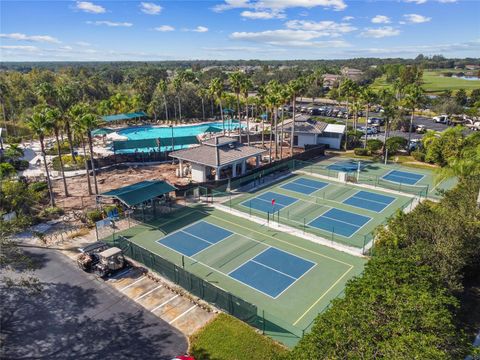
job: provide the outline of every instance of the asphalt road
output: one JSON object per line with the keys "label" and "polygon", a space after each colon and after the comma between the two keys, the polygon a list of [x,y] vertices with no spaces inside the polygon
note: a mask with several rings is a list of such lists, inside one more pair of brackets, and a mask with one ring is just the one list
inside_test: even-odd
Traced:
{"label": "asphalt road", "polygon": [[175,356],[183,354],[187,349],[187,340],[179,331],[122,295],[103,281],[83,272],[67,257],[55,250],[32,247],[24,248],[35,260],[38,267],[33,274],[43,283],[42,293],[32,295],[21,289],[4,289],[0,292],[2,351],[0,358],[5,359],[142,359],[171,359]]}

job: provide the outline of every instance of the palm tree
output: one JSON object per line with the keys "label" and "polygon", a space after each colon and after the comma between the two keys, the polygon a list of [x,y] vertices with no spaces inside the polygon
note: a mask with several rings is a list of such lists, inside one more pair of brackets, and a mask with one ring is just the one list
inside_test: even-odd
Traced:
{"label": "palm tree", "polygon": [[27,119],[27,125],[38,138],[39,138],[46,176],[50,199],[50,203],[51,207],[55,207],[55,200],[46,158],[45,145],[44,146],[45,135],[50,131],[51,127],[50,118],[47,113],[48,112],[48,108],[42,106],[34,108],[34,112],[31,117]]}
{"label": "palm tree", "polygon": [[403,101],[405,106],[411,110],[411,116],[409,124],[409,131],[407,150],[410,155],[410,145],[412,129],[415,111],[415,108],[419,106],[424,100],[424,93],[422,87],[417,84],[411,84],[406,87],[406,93],[405,97]]}
{"label": "palm tree", "polygon": [[205,106],[204,101],[208,96],[208,91],[205,89],[201,87],[198,87],[197,92],[197,93],[201,100],[202,110],[202,117],[203,121],[206,121],[205,110]]}
{"label": "palm tree", "polygon": [[[346,130],[348,127],[348,121],[350,110],[350,98],[352,94],[354,91],[355,84],[352,80],[348,79],[345,79],[340,86],[340,89],[339,89],[341,97],[345,100],[346,100],[346,106],[347,112],[346,117],[345,124]],[[348,136],[349,135],[345,136],[347,137],[345,141],[345,150],[347,150]]]}
{"label": "palm tree", "polygon": [[161,79],[157,85],[157,86],[156,90],[162,95],[164,103],[165,113],[165,118],[167,122],[168,120],[168,108],[166,95],[168,90],[168,85],[167,81]]}
{"label": "palm tree", "polygon": [[75,164],[76,162],[73,140],[72,139],[72,134],[70,124],[70,120],[67,115],[68,110],[75,102],[78,97],[78,92],[76,87],[71,84],[64,84],[57,87],[57,97],[58,109],[60,112],[60,116],[63,121],[63,126],[66,133],[72,159]]}
{"label": "palm tree", "polygon": [[82,123],[83,128],[85,131],[87,136],[90,153],[90,158],[92,169],[93,178],[94,180],[95,194],[98,194],[98,186],[96,177],[96,173],[94,159],[93,144],[91,132],[94,129],[100,126],[100,122],[95,114],[88,112],[83,114],[80,118],[80,122]]}
{"label": "palm tree", "polygon": [[377,95],[370,87],[367,87],[363,88],[360,95],[363,102],[364,103],[366,112],[365,113],[365,139],[364,148],[366,148],[367,142],[367,138],[368,134],[367,132],[368,120],[370,109],[373,104],[376,100]]}
{"label": "palm tree", "polygon": [[[268,107],[266,106],[266,102],[267,90],[266,86],[260,86],[258,89],[256,98],[258,103],[257,106],[258,108],[265,107],[267,121],[268,119]],[[262,127],[262,149],[265,145],[264,138],[265,127],[265,123],[263,118],[261,115]]]}
{"label": "palm tree", "polygon": [[92,190],[90,177],[89,173],[87,155],[86,151],[85,136],[87,130],[84,126],[84,124],[81,120],[82,116],[88,113],[88,105],[80,103],[73,106],[68,110],[69,116],[73,120],[72,124],[73,134],[81,142],[83,151],[87,182],[89,195],[93,194]]}
{"label": "palm tree", "polygon": [[235,93],[237,105],[237,113],[239,124],[239,136],[241,133],[241,125],[240,104],[240,95],[242,87],[242,82],[244,77],[242,73],[238,72],[234,72],[229,74],[228,78],[229,78],[230,85],[234,93]]}
{"label": "palm tree", "polygon": [[55,136],[57,148],[57,153],[59,161],[62,176],[64,187],[65,196],[68,197],[69,195],[65,176],[62,156],[61,149],[60,134],[60,130],[62,127],[63,123],[60,117],[60,111],[56,108],[47,108],[46,115],[48,120],[51,125]]}
{"label": "palm tree", "polygon": [[290,138],[290,155],[293,156],[294,137],[295,129],[296,106],[296,99],[299,94],[302,91],[303,87],[303,85],[299,78],[289,82],[288,86],[292,98],[293,104],[293,111],[292,124]]}
{"label": "palm tree", "polygon": [[380,102],[384,110],[385,127],[384,136],[384,148],[385,162],[387,162],[388,156],[387,150],[387,146],[386,146],[389,134],[390,123],[394,119],[397,112],[397,103],[395,95],[391,90],[384,88],[381,92],[379,96]]}
{"label": "palm tree", "polygon": [[6,102],[11,96],[8,86],[3,82],[0,82],[0,104],[2,107],[2,111],[4,126],[5,132],[4,136],[8,135],[7,134],[7,121],[6,106]]}
{"label": "palm tree", "polygon": [[183,78],[183,74],[182,72],[178,72],[174,78],[172,84],[175,91],[178,103],[179,119],[180,120],[182,119],[181,106],[180,93],[182,89],[184,80]]}
{"label": "palm tree", "polygon": [[268,83],[267,88],[266,104],[271,108],[272,112],[272,119],[270,129],[270,163],[272,160],[272,143],[273,129],[275,129],[275,160],[278,156],[278,129],[277,124],[278,108],[282,103],[281,93],[281,89],[280,84],[275,80],[273,80]]}
{"label": "palm tree", "polygon": [[247,145],[250,146],[250,134],[249,113],[248,109],[249,110],[248,106],[249,106],[248,102],[249,92],[253,87],[253,83],[252,83],[251,79],[245,76],[242,80],[241,85],[241,91],[245,100],[245,106],[246,120],[247,130],[246,128],[247,134]]}
{"label": "palm tree", "polygon": [[219,103],[220,111],[221,118],[222,122],[223,135],[225,135],[225,127],[224,116],[223,112],[222,99],[224,91],[223,86],[223,81],[222,79],[217,77],[211,80],[209,90],[212,95],[216,97]]}
{"label": "palm tree", "polygon": [[286,86],[283,86],[280,92],[282,106],[281,115],[281,123],[280,148],[280,159],[284,158],[283,157],[283,148],[284,128],[284,105],[289,103],[289,102],[291,98],[291,91],[289,87],[285,85]]}

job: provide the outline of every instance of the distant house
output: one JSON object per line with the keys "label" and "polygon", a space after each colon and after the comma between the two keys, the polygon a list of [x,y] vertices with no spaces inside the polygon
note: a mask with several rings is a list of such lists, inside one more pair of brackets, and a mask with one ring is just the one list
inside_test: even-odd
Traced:
{"label": "distant house", "polygon": [[[334,149],[340,149],[343,136],[345,132],[345,125],[337,124],[330,124],[320,121],[316,121],[305,115],[300,114],[296,116],[294,136],[293,142],[294,146],[305,148],[306,145],[312,145],[323,144],[328,145],[329,148]],[[293,120],[289,119],[284,122],[283,130],[286,137],[290,136]]]}
{"label": "distant house", "polygon": [[364,72],[358,69],[345,67],[341,69],[341,72],[342,76],[351,80],[356,81],[360,79]]}
{"label": "distant house", "polygon": [[480,65],[470,64],[469,65],[465,65],[465,69],[468,70],[480,70]]}
{"label": "distant house", "polygon": [[341,79],[341,75],[329,74],[325,74],[323,77],[323,83],[325,87],[329,87],[330,88],[334,86],[339,83]]}

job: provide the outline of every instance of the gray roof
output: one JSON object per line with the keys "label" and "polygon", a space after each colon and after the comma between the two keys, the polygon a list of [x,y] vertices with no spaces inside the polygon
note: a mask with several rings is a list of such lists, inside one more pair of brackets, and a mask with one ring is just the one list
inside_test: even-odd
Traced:
{"label": "gray roof", "polygon": [[[323,133],[328,124],[324,122],[312,120],[310,117],[303,115],[297,115],[295,121],[295,133],[304,133],[319,134]],[[290,132],[291,130],[293,119],[289,119],[284,122],[284,126],[283,128],[284,132]]]}
{"label": "gray roof", "polygon": [[213,137],[202,142],[204,144],[216,146],[219,146],[231,143],[236,142],[239,140],[237,139],[232,137],[224,136],[215,136],[217,137]]}
{"label": "gray roof", "polygon": [[[236,143],[233,144],[215,147],[216,146],[202,145],[176,151],[170,153],[169,156],[175,158],[212,167],[224,166],[240,160],[259,155],[267,151],[268,150]],[[218,148],[218,162],[216,152]]]}

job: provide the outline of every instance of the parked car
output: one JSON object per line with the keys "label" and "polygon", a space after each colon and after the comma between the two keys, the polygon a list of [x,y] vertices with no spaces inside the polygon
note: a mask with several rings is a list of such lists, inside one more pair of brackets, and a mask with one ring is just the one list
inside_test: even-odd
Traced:
{"label": "parked car", "polygon": [[421,125],[416,125],[416,127],[415,132],[419,134],[422,134],[426,132],[426,130],[427,130],[425,125],[419,124]]}
{"label": "parked car", "polygon": [[368,136],[369,135],[377,134],[378,132],[377,128],[375,127],[368,127],[362,126],[357,128],[359,131],[366,132]]}
{"label": "parked car", "polygon": [[409,151],[415,151],[421,149],[422,145],[421,139],[411,139],[409,145]]}
{"label": "parked car", "polygon": [[367,124],[371,125],[375,125],[380,126],[384,125],[385,121],[383,118],[371,117],[367,119]]}
{"label": "parked car", "polygon": [[433,117],[433,121],[436,123],[448,124],[450,123],[449,116],[447,115],[441,115]]}

